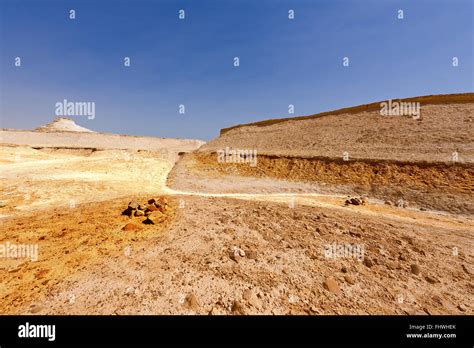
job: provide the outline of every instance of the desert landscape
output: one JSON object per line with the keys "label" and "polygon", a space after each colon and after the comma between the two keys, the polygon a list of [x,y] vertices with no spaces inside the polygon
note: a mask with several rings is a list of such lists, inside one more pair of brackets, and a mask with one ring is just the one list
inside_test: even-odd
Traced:
{"label": "desert landscape", "polygon": [[[254,314],[280,315],[367,314],[473,314],[474,176],[474,93],[409,98],[404,101],[421,103],[421,117],[380,116],[380,102],[303,117],[271,120],[222,129],[221,134],[207,143],[199,140],[144,137],[95,132],[78,125],[72,119],[60,118],[35,130],[0,129],[0,245],[37,245],[37,259],[22,257],[0,258],[0,309],[3,314],[199,314],[203,315]],[[236,154],[231,161],[222,161],[223,151]]]}

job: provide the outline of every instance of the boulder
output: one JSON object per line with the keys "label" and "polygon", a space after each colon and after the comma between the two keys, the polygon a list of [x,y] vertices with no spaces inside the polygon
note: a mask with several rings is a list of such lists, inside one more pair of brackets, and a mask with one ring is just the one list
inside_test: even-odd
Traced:
{"label": "boulder", "polygon": [[400,264],[396,261],[390,261],[390,260],[386,262],[387,269],[388,268],[392,270],[400,269]]}
{"label": "boulder", "polygon": [[257,252],[253,250],[247,250],[245,253],[245,254],[248,259],[257,260],[258,256]]}
{"label": "boulder", "polygon": [[192,292],[185,297],[184,304],[184,306],[191,310],[196,311],[198,310],[200,306],[198,301],[196,297]]}
{"label": "boulder", "polygon": [[157,219],[156,218],[156,217],[149,215],[143,222],[143,224],[153,224],[153,225],[158,223]]}
{"label": "boulder", "polygon": [[323,283],[323,287],[327,290],[338,295],[341,291],[337,282],[334,278],[328,277]]}
{"label": "boulder", "polygon": [[136,209],[135,210],[139,208],[139,204],[135,201],[131,201],[130,203],[129,201],[128,208],[132,209]]}
{"label": "boulder", "polygon": [[373,264],[372,260],[368,258],[364,258],[363,263],[366,267],[370,268],[374,265]]}
{"label": "boulder", "polygon": [[135,210],[129,207],[123,211],[122,214],[122,215],[126,215],[127,216],[132,217],[134,216],[134,212]]}
{"label": "boulder", "polygon": [[156,201],[157,203],[157,199],[153,198],[152,198],[148,200],[148,204],[150,204],[150,205],[155,203]]}
{"label": "boulder", "polygon": [[231,308],[232,313],[236,315],[244,315],[245,313],[245,309],[242,303],[238,301],[234,301]]}
{"label": "boulder", "polygon": [[30,313],[31,313],[35,314],[40,312],[46,309],[45,308],[44,306],[33,304],[35,305],[30,306]]}
{"label": "boulder", "polygon": [[421,270],[420,266],[416,264],[412,264],[410,267],[411,271],[412,274],[419,275],[421,271]]}
{"label": "boulder", "polygon": [[349,276],[351,275],[346,274],[344,277],[345,281],[350,284],[353,285],[355,284],[355,282],[353,278],[354,277]]}
{"label": "boulder", "polygon": [[153,212],[159,210],[155,205],[149,205],[146,210],[146,211]]}
{"label": "boulder", "polygon": [[158,201],[159,204],[165,206],[169,205],[168,204],[168,199],[165,197],[161,197]]}
{"label": "boulder", "polygon": [[345,205],[362,205],[363,203],[363,199],[359,198],[358,198],[354,197],[356,198],[351,198],[346,200],[345,203]]}
{"label": "boulder", "polygon": [[436,278],[431,276],[425,276],[425,279],[428,283],[433,284],[441,282]]}
{"label": "boulder", "polygon": [[130,231],[139,230],[140,228],[140,227],[134,224],[130,223],[127,224],[123,227],[122,228],[123,231]]}

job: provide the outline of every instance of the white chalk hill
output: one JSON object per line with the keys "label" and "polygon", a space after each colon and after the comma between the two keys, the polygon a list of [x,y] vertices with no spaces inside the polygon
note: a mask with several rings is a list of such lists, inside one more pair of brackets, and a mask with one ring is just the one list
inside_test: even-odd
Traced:
{"label": "white chalk hill", "polygon": [[54,121],[47,124],[43,126],[37,128],[34,130],[41,132],[80,132],[95,133],[95,132],[86,128],[77,125],[73,120],[68,118],[58,117]]}

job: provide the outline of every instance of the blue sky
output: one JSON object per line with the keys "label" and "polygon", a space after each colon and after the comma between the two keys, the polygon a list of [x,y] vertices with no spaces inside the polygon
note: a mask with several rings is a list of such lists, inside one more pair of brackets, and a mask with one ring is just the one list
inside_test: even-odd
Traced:
{"label": "blue sky", "polygon": [[[288,116],[288,104],[296,105],[294,117],[386,99],[432,94],[473,92],[473,0],[291,0],[171,0],[97,1],[0,0],[1,20],[0,72],[1,104],[0,127],[29,129],[50,122],[55,116],[55,104],[63,100],[96,102],[96,117],[92,121],[83,116],[74,117],[77,123],[93,130],[126,134],[208,139],[217,136],[220,129],[236,124]],[[186,20],[178,20],[179,9],[186,10]],[[131,67],[123,67],[124,56],[131,57]],[[14,67],[15,57],[22,57],[22,67]],[[69,9],[76,10],[76,20],[69,20]],[[295,20],[288,20],[288,9],[295,10]],[[187,107],[184,115],[177,113],[180,103]],[[459,57],[459,67],[452,67],[452,57]],[[350,60],[349,68],[342,65],[342,59],[347,56]],[[233,58],[240,57],[240,67],[233,67]],[[404,10],[404,20],[397,19],[398,9]]]}

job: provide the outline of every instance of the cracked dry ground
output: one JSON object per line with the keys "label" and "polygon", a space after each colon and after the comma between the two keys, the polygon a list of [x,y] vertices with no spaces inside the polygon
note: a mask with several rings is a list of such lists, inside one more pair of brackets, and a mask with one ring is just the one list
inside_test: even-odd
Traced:
{"label": "cracked dry ground", "polygon": [[[437,314],[472,314],[473,283],[472,270],[473,220],[466,216],[396,208],[371,201],[368,205],[344,207],[344,198],[336,196],[310,196],[296,193],[293,209],[288,206],[288,196],[260,194],[217,196],[195,194],[167,189],[164,184],[174,160],[166,160],[151,152],[87,151],[47,151],[9,147],[2,150],[2,199],[7,205],[1,209],[0,243],[38,244],[40,258],[35,262],[22,259],[0,259],[0,312],[4,314],[285,314]],[[170,207],[163,222],[157,225],[143,225],[139,219],[134,222],[143,228],[137,231],[123,231],[122,227],[131,221],[121,213],[132,199],[141,203],[168,191]],[[341,244],[356,244],[364,247],[364,262],[354,258],[327,259],[324,247],[335,242]],[[21,154],[22,163],[11,162],[17,153]],[[67,206],[71,197],[77,202],[74,208]],[[271,181],[271,188],[280,183]]]}

